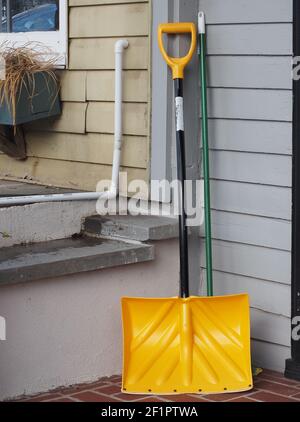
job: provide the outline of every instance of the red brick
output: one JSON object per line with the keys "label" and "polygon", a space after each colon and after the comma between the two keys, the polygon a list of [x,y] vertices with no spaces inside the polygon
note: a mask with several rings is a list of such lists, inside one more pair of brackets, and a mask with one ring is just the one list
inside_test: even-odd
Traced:
{"label": "red brick", "polygon": [[284,401],[295,402],[300,401],[300,384],[295,381],[287,379],[280,373],[273,371],[264,371],[261,375],[255,378],[255,388],[251,391],[231,394],[195,395],[197,394],[181,395],[152,396],[127,394],[121,393],[121,376],[117,375],[110,377],[103,378],[95,382],[76,385],[65,388],[58,388],[48,393],[39,394],[32,397],[21,397],[13,401],[39,402],[43,401],[58,402],[86,401],[89,402],[118,402],[122,401],[127,402],[133,401],[140,402],[192,402],[211,401],[220,402],[224,401],[229,402],[238,402],[271,401]]}
{"label": "red brick", "polygon": [[208,400],[206,400],[202,397],[194,395],[163,395],[162,398],[171,402],[179,402],[183,403],[188,402],[208,402]]}
{"label": "red brick", "polygon": [[268,392],[264,392],[260,391],[262,392],[258,392],[252,395],[250,398],[263,402],[298,402],[299,404],[299,401],[292,399],[294,398],[281,396],[277,394],[273,394]]}
{"label": "red brick", "polygon": [[78,384],[80,385],[76,385],[65,388],[63,388],[59,390],[61,394],[66,395],[78,393],[84,391],[90,390],[91,389],[90,384]]}
{"label": "red brick", "polygon": [[47,402],[70,402],[75,403],[73,402],[75,401],[70,398],[60,398],[62,399],[57,399],[49,401]]}
{"label": "red brick", "polygon": [[248,397],[242,397],[232,400],[228,401],[231,403],[232,402],[254,402],[252,403],[256,402],[256,401]]}
{"label": "red brick", "polygon": [[61,394],[49,393],[50,394],[45,394],[36,396],[29,399],[26,399],[23,401],[28,402],[42,402],[58,398],[61,398],[62,396]]}
{"label": "red brick", "polygon": [[105,376],[107,377],[103,377],[97,381],[102,382],[110,383],[112,378],[116,377],[114,376],[110,376],[112,377]]}
{"label": "red brick", "polygon": [[140,399],[140,398],[144,398],[148,397],[146,395],[134,394],[127,394],[120,392],[122,393],[115,394],[114,397],[115,397],[122,400],[126,402],[136,401]]}
{"label": "red brick", "polygon": [[93,383],[89,384],[88,384],[90,388],[91,389],[92,389],[104,386],[110,385],[112,384],[108,381],[99,380]]}
{"label": "red brick", "polygon": [[296,388],[283,385],[284,384],[275,383],[275,382],[260,380],[262,381],[257,382],[256,384],[256,388],[269,391],[275,393],[277,393],[283,395],[290,396],[296,394],[297,394],[298,390]]}
{"label": "red brick", "polygon": [[120,376],[113,376],[109,378],[110,381],[115,382],[122,382],[122,377]]}
{"label": "red brick", "polygon": [[89,391],[86,392],[82,392],[74,395],[71,397],[74,398],[83,402],[107,402],[116,402],[120,401],[112,397],[106,396]]}
{"label": "red brick", "polygon": [[102,378],[100,381],[108,383],[108,384],[120,382],[121,383],[122,381],[122,377],[117,375],[114,375],[114,376]]}
{"label": "red brick", "polygon": [[284,375],[284,374],[280,372],[268,369],[264,369],[262,373],[263,374],[272,375],[270,376],[282,377],[283,379]]}
{"label": "red brick", "polygon": [[97,388],[106,387],[104,386],[112,385],[108,382],[103,382],[102,380],[91,384],[92,383],[86,384],[80,384],[72,386],[65,388],[60,389],[59,391],[64,395],[74,394],[80,392],[84,391],[93,390]]}
{"label": "red brick", "polygon": [[116,394],[121,392],[121,390],[119,386],[115,385],[111,384],[113,385],[108,385],[103,387],[97,388],[96,391],[103,394],[111,395]]}
{"label": "red brick", "polygon": [[148,397],[138,401],[139,402],[143,402],[147,403],[148,401],[148,403],[155,402],[165,402],[164,400],[160,398],[155,396],[150,396],[152,397]]}
{"label": "red brick", "polygon": [[60,390],[62,395],[69,395],[89,390],[89,387],[84,387],[80,388],[79,386],[73,386],[75,387],[71,387],[64,389]]}
{"label": "red brick", "polygon": [[288,379],[284,377],[277,377],[270,375],[266,374],[262,374],[257,381],[260,382],[258,381],[264,380],[271,381],[279,383],[296,388],[299,386],[300,388],[300,383],[296,381]]}
{"label": "red brick", "polygon": [[253,389],[249,391],[236,393],[218,394],[209,394],[202,396],[212,401],[219,402],[224,402],[238,398],[242,397],[247,396],[252,393],[253,393]]}

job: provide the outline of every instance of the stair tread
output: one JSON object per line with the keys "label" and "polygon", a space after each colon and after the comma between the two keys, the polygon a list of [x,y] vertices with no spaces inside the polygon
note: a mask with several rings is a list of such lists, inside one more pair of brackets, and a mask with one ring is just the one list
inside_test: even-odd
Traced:
{"label": "stair tread", "polygon": [[85,232],[93,234],[115,236],[120,238],[124,238],[141,241],[158,240],[165,240],[178,237],[178,221],[173,218],[153,216],[141,216],[143,215],[135,216],[130,215],[122,216],[114,216],[102,217],[98,215],[86,218],[84,226]]}
{"label": "stair tread", "polygon": [[27,245],[20,245],[6,248],[2,248],[0,262],[0,285],[16,283],[83,272],[91,271],[153,260],[154,256],[153,246],[135,243],[130,243],[118,240],[102,239],[97,239],[86,237],[71,238]]}

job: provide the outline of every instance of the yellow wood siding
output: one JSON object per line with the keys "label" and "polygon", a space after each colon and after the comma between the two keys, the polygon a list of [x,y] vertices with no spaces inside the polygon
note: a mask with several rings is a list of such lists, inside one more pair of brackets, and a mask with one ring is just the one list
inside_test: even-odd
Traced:
{"label": "yellow wood siding", "polygon": [[85,71],[65,71],[60,73],[61,85],[61,99],[63,102],[67,101],[72,102],[86,102],[87,76]]}
{"label": "yellow wood siding", "polygon": [[[111,166],[90,163],[45,159],[37,157],[30,157],[24,162],[14,160],[2,154],[0,157],[0,166],[5,177],[12,180],[17,179],[22,179],[29,182],[42,180],[46,184],[60,186],[63,179],[63,185],[75,189],[94,190],[98,182],[102,180],[110,180],[111,176]],[[132,168],[122,167],[121,171],[127,172],[128,182],[136,179],[143,180],[147,180],[145,177],[146,173],[145,170]],[[125,186],[121,186],[121,193],[125,192]]]}
{"label": "yellow wood siding", "polygon": [[[60,160],[67,160],[109,165],[112,165],[113,145],[113,135],[96,133],[89,133],[84,135],[76,134],[70,134],[54,133],[48,134],[43,143],[40,142],[41,136],[43,136],[43,132],[31,132],[28,136],[29,146],[27,152],[29,156],[34,157],[48,158]],[[123,160],[123,165],[127,167],[146,169],[148,160],[148,147],[146,137],[130,136],[124,136],[124,147],[122,155]]]}
{"label": "yellow wood siding", "polygon": [[50,131],[72,133],[80,133],[84,134],[86,131],[86,114],[88,103],[76,102],[64,102],[63,107],[62,114],[59,119],[38,120],[35,122],[27,125],[28,131],[35,130],[45,131],[44,135],[41,139],[41,143],[43,143],[45,137],[48,137],[46,132]]}
{"label": "yellow wood siding", "polygon": [[[59,118],[39,121],[26,126],[26,135],[28,159],[22,162],[0,155],[0,177],[11,179],[22,179],[50,185],[95,191],[96,183],[103,179],[110,179],[114,138],[114,68],[115,64],[114,45],[118,38],[127,38],[130,45],[124,56],[124,147],[122,157],[122,170],[128,172],[128,180],[140,179],[148,182],[149,168],[150,95],[149,91],[150,83],[150,26],[151,20],[150,1],[110,0],[69,0],[69,70],[60,71],[61,79],[61,97],[63,104],[63,113]],[[146,196],[143,191],[140,196]],[[122,186],[122,193],[126,189]]]}
{"label": "yellow wood siding", "polygon": [[[115,62],[114,49],[116,38],[92,38],[82,39],[71,39],[70,42],[69,51],[70,69],[81,70],[93,70],[100,69],[105,70],[114,69]],[[149,41],[147,37],[126,37],[130,43],[130,47],[129,48],[124,56],[124,69],[131,70],[148,69],[149,61]]]}
{"label": "yellow wood siding", "polygon": [[[97,6],[75,7],[71,8],[69,16],[70,26],[69,34],[70,38],[110,37],[112,36],[119,37],[148,35],[148,27],[149,23],[148,14],[148,4],[144,3],[140,4],[135,4],[114,5],[104,5],[101,7]],[[88,22],[88,25],[81,25],[82,21]]]}
{"label": "yellow wood siding", "polygon": [[[87,82],[86,91],[87,99],[91,101],[114,101],[114,71],[89,71],[87,74]],[[140,102],[147,103],[148,97],[148,71],[124,71],[123,99],[127,102]]]}
{"label": "yellow wood siding", "polygon": [[[100,132],[100,130],[106,133],[114,133],[114,117],[113,113],[114,109],[114,103],[100,102],[90,102],[88,106],[86,119],[88,132]],[[148,130],[147,124],[148,122],[148,112],[146,104],[128,103],[124,106],[123,115],[123,130],[125,134],[132,135],[147,136]]]}

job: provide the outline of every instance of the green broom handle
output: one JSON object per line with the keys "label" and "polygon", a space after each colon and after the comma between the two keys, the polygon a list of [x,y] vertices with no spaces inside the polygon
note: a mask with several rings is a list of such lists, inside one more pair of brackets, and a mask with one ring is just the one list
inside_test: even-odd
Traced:
{"label": "green broom handle", "polygon": [[205,19],[204,13],[200,11],[198,19],[199,27],[199,53],[200,67],[201,89],[201,99],[202,121],[203,158],[204,176],[204,189],[205,211],[205,225],[206,247],[207,294],[207,296],[213,296],[213,281],[212,258],[211,214],[210,185],[209,153],[208,126],[207,99],[207,88],[206,65],[206,42]]}

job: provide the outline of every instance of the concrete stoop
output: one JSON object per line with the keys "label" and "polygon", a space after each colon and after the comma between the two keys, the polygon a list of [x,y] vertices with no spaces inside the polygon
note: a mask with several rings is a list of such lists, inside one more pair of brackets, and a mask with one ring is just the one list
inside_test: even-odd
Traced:
{"label": "concrete stoop", "polygon": [[93,216],[85,219],[80,233],[64,239],[52,240],[47,242],[29,243],[2,248],[0,256],[0,285],[21,283],[48,278],[68,275],[132,264],[150,261],[154,259],[154,245],[144,243],[151,241],[172,239],[177,237],[178,229],[176,220],[168,218],[137,216],[139,217],[125,216],[107,217]]}
{"label": "concrete stoop", "polygon": [[114,237],[124,239],[129,239],[144,242],[148,241],[165,240],[178,237],[178,224],[177,220],[173,218],[150,216],[133,216],[129,215],[123,216],[117,216],[103,217],[96,215],[85,219],[83,227],[85,233],[89,235],[104,236]]}
{"label": "concrete stoop", "polygon": [[84,237],[78,238],[73,238],[40,243],[18,246],[7,248],[3,248],[0,259],[0,285],[21,283],[53,277],[57,277],[125,265],[149,261],[154,259],[154,247],[150,245],[136,244],[129,243],[129,242],[105,239],[96,239]]}
{"label": "concrete stoop", "polygon": [[[176,236],[176,220],[149,220],[142,218],[130,219],[114,217],[103,219],[96,217],[87,220],[81,234],[66,239],[1,248],[0,261],[0,316],[6,320],[6,341],[1,341],[0,382],[0,401],[26,394],[33,394],[63,386],[96,380],[102,377],[120,373],[122,369],[122,343],[121,298],[125,296],[136,297],[168,297],[177,295],[179,282],[178,243]],[[121,237],[120,232],[129,237]],[[96,225],[93,230],[92,223]]]}
{"label": "concrete stoop", "polygon": [[68,202],[50,203],[38,203],[19,206],[0,207],[0,248],[10,247],[16,245],[43,242],[67,238],[80,233],[84,218],[96,213],[96,208],[95,201],[79,201],[74,202],[66,201]]}

